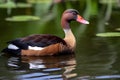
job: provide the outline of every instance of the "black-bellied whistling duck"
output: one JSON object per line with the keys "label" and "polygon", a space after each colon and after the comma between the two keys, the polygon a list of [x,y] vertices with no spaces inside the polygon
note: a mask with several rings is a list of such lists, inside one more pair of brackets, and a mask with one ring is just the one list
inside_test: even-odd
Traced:
{"label": "black-bellied whistling duck", "polygon": [[14,54],[14,55],[31,56],[41,56],[52,55],[56,55],[61,53],[72,52],[74,51],[76,45],[76,41],[74,36],[70,28],[69,24],[71,21],[75,21],[85,24],[89,24],[89,22],[85,20],[80,16],[78,11],[74,9],[67,9],[67,11],[66,9],[62,15],[61,22],[61,24],[63,29],[65,33],[65,37],[66,38],[62,39],[56,36],[48,34],[38,34],[32,35],[25,37],[13,40],[8,42],[9,43],[8,47],[3,50],[3,52],[8,53]]}

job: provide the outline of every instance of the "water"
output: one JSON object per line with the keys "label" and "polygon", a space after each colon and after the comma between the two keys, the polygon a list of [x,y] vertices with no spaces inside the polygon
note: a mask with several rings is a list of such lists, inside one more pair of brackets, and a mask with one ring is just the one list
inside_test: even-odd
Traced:
{"label": "water", "polygon": [[[97,9],[94,13],[90,13],[89,9],[85,11],[82,9],[86,6],[85,5],[81,5],[79,9],[82,16],[83,13],[86,19],[89,19],[90,23],[89,25],[82,25],[76,22],[72,22],[71,25],[72,30],[76,37],[77,41],[77,46],[75,52],[75,54],[69,55],[54,56],[36,57],[26,57],[0,56],[0,80],[119,80],[120,78],[120,48],[119,50],[120,44],[120,38],[118,37],[107,38],[99,37],[96,36],[96,33],[103,32],[108,32],[115,31],[117,30],[115,29],[120,27],[119,18],[120,20],[119,8],[113,8],[113,10],[110,16],[110,19],[108,18],[109,16],[105,18],[103,13],[105,13],[104,6],[105,8],[107,7],[103,5],[103,7],[99,9],[100,13],[97,13]],[[38,14],[39,11],[34,11],[37,10],[41,10],[41,8],[37,6],[33,6],[36,8],[22,9],[13,9],[11,15],[8,16],[23,14],[36,15],[40,16],[41,20],[39,21],[17,22],[10,22],[5,20],[6,17],[8,17],[7,12],[6,14],[7,9],[0,9],[1,14],[0,15],[0,50],[7,46],[6,42],[13,39],[26,36],[32,34],[47,33],[56,35],[61,37],[65,37],[64,36],[63,32],[60,26],[60,16],[65,7],[63,9],[63,4],[58,4],[53,7],[51,14],[50,11],[48,14],[48,8],[46,8],[44,12],[47,14]],[[66,7],[73,7],[77,9],[78,9],[78,5],[76,6],[72,4],[83,4],[78,2],[74,2],[66,4]],[[88,3],[90,9],[90,4],[89,0],[89,5]]]}
{"label": "water", "polygon": [[37,79],[44,80],[50,79],[57,80],[61,80],[63,77],[66,78],[68,74],[69,75],[73,75],[73,76],[77,74],[75,73],[72,74],[71,71],[75,69],[76,63],[74,56],[75,55],[66,55],[63,57],[64,56],[60,56],[54,57],[55,56],[47,57],[12,57],[8,58],[6,63],[7,67],[7,68],[9,71],[10,72],[6,74],[10,74],[15,75],[17,76],[15,78],[14,76],[12,77],[18,80],[39,80]]}

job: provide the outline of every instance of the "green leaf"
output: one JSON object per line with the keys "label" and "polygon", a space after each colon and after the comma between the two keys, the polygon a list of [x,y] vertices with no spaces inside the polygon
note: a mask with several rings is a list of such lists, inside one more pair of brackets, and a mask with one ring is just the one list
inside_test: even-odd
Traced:
{"label": "green leaf", "polygon": [[2,3],[4,4],[0,4],[0,8],[16,8],[17,7],[16,4],[12,3]]}
{"label": "green leaf", "polygon": [[118,3],[118,0],[100,0],[100,3],[105,4],[114,3]]}
{"label": "green leaf", "polygon": [[0,4],[0,8],[18,8],[16,7],[21,8],[25,8],[33,6],[31,4],[23,3],[18,3],[16,4],[11,2],[10,4],[10,2],[8,3]]}
{"label": "green leaf", "polygon": [[97,33],[96,36],[103,37],[120,37],[120,32],[108,32],[104,33]]}
{"label": "green leaf", "polygon": [[120,31],[120,28],[115,29],[118,31]]}
{"label": "green leaf", "polygon": [[15,16],[7,18],[5,19],[8,21],[29,21],[40,20],[40,18],[36,16],[24,15],[18,15],[20,16]]}
{"label": "green leaf", "polygon": [[31,7],[33,5],[26,3],[17,3],[16,5],[18,6],[16,7],[23,8]]}
{"label": "green leaf", "polygon": [[51,3],[53,1],[51,0],[27,0],[29,4],[30,3]]}

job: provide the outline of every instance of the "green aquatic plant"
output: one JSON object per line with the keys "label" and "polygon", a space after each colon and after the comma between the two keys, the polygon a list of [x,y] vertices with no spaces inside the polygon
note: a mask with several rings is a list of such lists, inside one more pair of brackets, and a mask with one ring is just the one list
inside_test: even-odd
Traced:
{"label": "green aquatic plant", "polygon": [[5,19],[8,21],[29,21],[40,20],[40,18],[36,16],[24,15],[18,15],[20,16],[15,16],[7,18]]}
{"label": "green aquatic plant", "polygon": [[32,4],[24,3],[15,3],[15,2],[11,0],[6,0],[8,1],[4,3],[4,2],[0,4],[0,8],[7,8],[7,12],[9,16],[10,15],[12,11],[12,8],[25,8],[32,7]]}
{"label": "green aquatic plant", "polygon": [[32,5],[27,3],[18,3],[15,5],[19,8],[26,8],[29,7],[27,8],[32,7]]}
{"label": "green aquatic plant", "polygon": [[96,36],[103,37],[120,37],[120,32],[107,32],[103,33],[97,33]]}
{"label": "green aquatic plant", "polygon": [[120,28],[115,29],[118,31],[120,31]]}
{"label": "green aquatic plant", "polygon": [[105,4],[114,3],[118,3],[120,1],[116,0],[100,0],[100,3]]}
{"label": "green aquatic plant", "polygon": [[47,3],[52,2],[52,0],[27,0],[28,3]]}
{"label": "green aquatic plant", "polygon": [[31,7],[33,5],[26,3],[18,3],[16,4],[12,2],[8,2],[10,3],[6,3],[0,4],[0,8],[24,8]]}
{"label": "green aquatic plant", "polygon": [[6,3],[2,3],[0,4],[0,8],[16,8],[17,7],[15,3],[13,2],[8,0]]}
{"label": "green aquatic plant", "polygon": [[12,0],[7,0],[6,2],[2,2],[0,5],[0,8],[19,8],[17,7],[22,8],[31,7],[33,5],[26,3],[16,3]]}

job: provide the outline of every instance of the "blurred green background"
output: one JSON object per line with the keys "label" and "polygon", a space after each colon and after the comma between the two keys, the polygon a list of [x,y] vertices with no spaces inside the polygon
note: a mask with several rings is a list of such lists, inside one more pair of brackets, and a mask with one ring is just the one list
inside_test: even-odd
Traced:
{"label": "blurred green background", "polygon": [[[0,50],[1,50],[7,46],[6,42],[10,40],[26,36],[33,34],[51,34],[56,35],[62,38],[64,37],[64,34],[62,29],[60,23],[61,16],[64,10],[71,8],[78,10],[83,17],[91,23],[88,25],[83,25],[76,22],[72,22],[71,25],[72,30],[76,38],[77,42],[77,47],[75,51],[75,55],[76,55],[75,59],[76,63],[77,61],[75,69],[73,72],[77,73],[77,75],[75,79],[77,78],[83,80],[80,78],[84,78],[81,76],[95,76],[100,76],[102,75],[104,79],[108,78],[108,79],[112,80],[113,77],[109,77],[116,74],[117,76],[114,80],[120,79],[120,49],[120,19],[120,0],[0,0]],[[0,62],[2,64],[1,67],[0,71],[5,72],[2,74],[1,72],[0,79],[4,80],[3,76],[5,79],[9,79],[11,72],[11,70],[7,69],[6,65],[4,64],[7,64],[8,58],[7,59],[2,57]],[[14,77],[10,80],[12,80],[17,74],[12,73],[12,77]],[[103,76],[109,75],[111,76],[105,77]]]}

